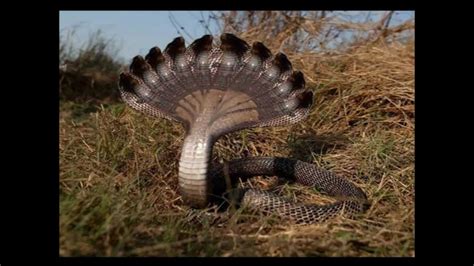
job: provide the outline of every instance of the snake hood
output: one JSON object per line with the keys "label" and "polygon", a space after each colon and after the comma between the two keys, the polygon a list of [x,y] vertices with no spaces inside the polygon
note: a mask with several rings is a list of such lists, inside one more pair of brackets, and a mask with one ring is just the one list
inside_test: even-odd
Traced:
{"label": "snake hood", "polygon": [[212,187],[208,177],[209,162],[213,144],[223,134],[246,128],[285,125],[299,122],[307,116],[313,101],[313,93],[305,88],[304,76],[302,72],[293,70],[291,63],[283,53],[272,54],[269,49],[259,42],[255,42],[251,46],[234,35],[228,33],[221,35],[220,40],[214,41],[211,35],[205,35],[186,47],[182,37],[175,38],[162,52],[158,47],[151,48],[145,58],[138,56],[134,57],[129,70],[120,75],[119,87],[122,98],[132,108],[149,115],[161,117],[182,123],[186,130],[186,134],[179,164],[179,182],[181,193],[185,202],[195,207],[206,207]]}

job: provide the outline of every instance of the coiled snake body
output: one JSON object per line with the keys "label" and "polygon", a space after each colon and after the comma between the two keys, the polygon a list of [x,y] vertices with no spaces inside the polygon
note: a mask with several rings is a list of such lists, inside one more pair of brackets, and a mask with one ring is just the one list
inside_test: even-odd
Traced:
{"label": "coiled snake body", "polygon": [[[293,220],[298,223],[313,223],[323,221],[340,213],[354,215],[364,210],[366,206],[366,197],[363,191],[348,181],[312,164],[287,158],[271,157],[257,157],[234,160],[224,165],[211,166],[210,160],[214,143],[221,135],[246,128],[287,125],[298,122],[307,116],[311,107],[313,94],[310,90],[306,90],[302,72],[292,70],[292,65],[285,55],[281,53],[274,55],[259,41],[250,46],[244,41],[231,34],[222,34],[220,40],[220,44],[214,45],[212,36],[206,35],[195,41],[186,48],[182,37],[175,38],[163,51],[156,47],[152,48],[145,58],[137,56],[133,59],[129,72],[125,72],[120,75],[119,89],[123,100],[131,107],[146,114],[179,122],[185,127],[186,133],[179,163],[179,187],[184,201],[192,207],[202,208],[219,198],[227,191],[237,185],[238,179],[259,175],[280,176],[308,186],[313,186],[329,195],[341,199],[336,203],[322,206],[296,204],[265,191],[252,189],[238,190],[240,202],[253,209],[275,214]],[[230,177],[230,185],[223,177]]]}

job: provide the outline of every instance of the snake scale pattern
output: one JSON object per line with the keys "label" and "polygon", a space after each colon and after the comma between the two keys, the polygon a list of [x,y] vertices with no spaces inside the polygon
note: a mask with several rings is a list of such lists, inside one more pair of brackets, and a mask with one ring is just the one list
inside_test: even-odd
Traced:
{"label": "snake scale pattern", "polygon": [[[215,142],[222,135],[242,129],[269,126],[281,126],[296,123],[307,117],[313,102],[313,92],[305,88],[304,76],[302,72],[293,70],[291,63],[283,53],[274,54],[259,41],[250,45],[234,35],[225,33],[216,42],[211,35],[205,35],[186,47],[182,37],[175,38],[162,52],[158,47],[151,48],[145,58],[138,56],[134,57],[129,70],[120,74],[119,88],[122,98],[130,107],[145,114],[178,122],[184,126],[186,133],[179,163],[179,188],[184,202],[194,208],[204,208],[221,199],[232,190],[240,203],[254,210],[277,215],[300,224],[318,223],[340,214],[353,216],[364,211],[367,207],[367,198],[363,191],[348,180],[333,174],[312,164],[288,158],[272,157],[253,157],[234,160],[223,165],[211,162],[212,149]],[[314,187],[330,196],[336,197],[339,201],[326,205],[311,205],[297,204],[269,192],[255,189],[236,189],[239,180],[261,175],[266,176],[279,176],[305,185]]]}

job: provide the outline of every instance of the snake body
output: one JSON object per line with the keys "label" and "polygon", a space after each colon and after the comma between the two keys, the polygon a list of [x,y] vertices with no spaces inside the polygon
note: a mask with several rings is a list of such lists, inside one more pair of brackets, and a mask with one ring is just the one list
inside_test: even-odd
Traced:
{"label": "snake body", "polygon": [[304,75],[298,71],[293,71],[291,63],[283,53],[273,55],[262,43],[257,42],[250,46],[244,41],[231,34],[222,34],[218,45],[214,45],[212,36],[206,35],[198,39],[186,48],[182,37],[175,38],[162,52],[158,47],[151,48],[145,58],[136,55],[130,66],[130,71],[124,72],[120,75],[119,90],[124,101],[133,108],[146,114],[182,123],[186,131],[179,166],[179,185],[183,200],[189,205],[196,208],[203,208],[236,187],[238,180],[258,175],[283,177],[301,184],[314,187],[340,200],[335,203],[327,205],[310,205],[296,204],[266,191],[251,189],[239,189],[237,194],[241,203],[253,209],[281,216],[305,224],[324,221],[340,213],[344,213],[352,216],[365,210],[367,201],[366,196],[362,190],[347,180],[312,164],[287,158],[273,157],[257,157],[234,160],[224,165],[213,165],[210,159],[215,141],[224,134],[246,128],[287,125],[301,121],[308,115],[312,104],[313,93],[305,88]]}

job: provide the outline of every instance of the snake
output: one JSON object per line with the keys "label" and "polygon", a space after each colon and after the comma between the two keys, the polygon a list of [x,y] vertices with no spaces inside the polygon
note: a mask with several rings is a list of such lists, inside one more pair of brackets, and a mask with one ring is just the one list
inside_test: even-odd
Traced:
{"label": "snake", "polygon": [[[177,37],[162,50],[155,46],[145,56],[137,55],[131,61],[129,68],[120,74],[118,87],[122,99],[129,107],[146,115],[170,120],[182,124],[185,134],[179,161],[178,177],[179,191],[184,203],[194,209],[202,209],[225,199],[227,195],[232,195],[239,205],[300,224],[320,223],[339,215],[354,217],[368,209],[368,200],[363,190],[348,180],[313,164],[294,159],[281,157],[251,157],[237,159],[223,163],[212,162],[212,152],[215,142],[223,135],[248,128],[285,126],[299,122],[308,116],[313,104],[313,91],[307,88],[303,72],[293,69],[292,63],[284,53],[279,52],[274,54],[261,42],[248,43],[234,34],[226,33],[215,39],[212,35],[203,35],[186,47],[184,37]],[[255,176],[276,176],[310,187],[337,199],[334,203],[322,205],[297,203],[263,189],[247,188],[238,188],[239,182]]]}

